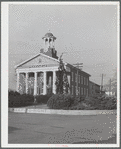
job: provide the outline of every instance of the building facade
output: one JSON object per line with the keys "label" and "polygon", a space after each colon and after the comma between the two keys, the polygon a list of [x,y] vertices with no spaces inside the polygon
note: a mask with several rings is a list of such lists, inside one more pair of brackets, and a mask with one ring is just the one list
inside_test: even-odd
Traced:
{"label": "building facade", "polygon": [[[24,93],[28,94],[37,95],[44,95],[49,93],[53,93],[56,94],[56,85],[55,85],[57,73],[58,73],[59,62],[57,54],[57,52],[55,49],[54,43],[56,39],[56,38],[52,33],[48,33],[42,38],[44,42],[43,50],[42,48],[40,51],[41,52],[31,58],[15,66],[16,71],[17,75],[17,86],[16,90],[22,94]],[[89,94],[89,79],[90,75],[87,73],[79,69],[68,63],[65,63],[64,61],[64,66],[66,70],[69,84],[69,93],[75,96],[75,95],[79,95],[88,96]]]}
{"label": "building facade", "polygon": [[100,85],[97,84],[91,81],[89,81],[89,95],[92,96],[96,94],[100,93]]}
{"label": "building facade", "polygon": [[70,76],[70,86],[71,94],[75,96],[77,95],[84,96],[88,96],[89,94],[89,79],[90,75],[87,73],[77,68],[72,65],[68,64],[68,65],[70,69],[70,73],[71,71]]}

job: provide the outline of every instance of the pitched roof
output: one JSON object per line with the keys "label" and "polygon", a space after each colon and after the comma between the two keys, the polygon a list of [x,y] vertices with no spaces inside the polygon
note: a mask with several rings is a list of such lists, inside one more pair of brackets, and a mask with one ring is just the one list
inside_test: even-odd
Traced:
{"label": "pitched roof", "polygon": [[91,76],[91,75],[87,73],[84,71],[83,71],[80,69],[72,65],[73,64],[65,63],[67,64],[80,72],[87,74],[85,75]]}
{"label": "pitched roof", "polygon": [[30,61],[40,55],[55,61],[59,63],[59,60],[56,59],[42,53],[38,53],[40,54],[37,54],[30,58],[22,62],[17,65],[15,65],[14,69],[15,67],[15,69],[20,66]]}
{"label": "pitched roof", "polygon": [[98,84],[89,80],[89,83],[96,84],[94,85],[100,86],[102,86]]}

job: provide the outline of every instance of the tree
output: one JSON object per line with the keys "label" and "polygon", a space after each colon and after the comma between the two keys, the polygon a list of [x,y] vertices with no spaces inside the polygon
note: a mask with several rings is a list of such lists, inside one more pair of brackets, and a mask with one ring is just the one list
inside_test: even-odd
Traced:
{"label": "tree", "polygon": [[56,86],[56,93],[62,94],[67,93],[68,93],[69,85],[67,77],[66,69],[64,68],[64,64],[62,59],[62,55],[61,54],[59,61],[59,66],[57,74],[56,83],[55,82]]}
{"label": "tree", "polygon": [[[111,92],[116,94],[117,93],[117,72],[115,71],[115,73],[114,73],[113,77],[111,78],[111,80],[108,80],[108,82],[104,85],[104,87],[106,91],[109,91],[109,88],[111,88]],[[111,81],[111,82],[110,81]],[[111,83],[111,84],[110,83]]]}

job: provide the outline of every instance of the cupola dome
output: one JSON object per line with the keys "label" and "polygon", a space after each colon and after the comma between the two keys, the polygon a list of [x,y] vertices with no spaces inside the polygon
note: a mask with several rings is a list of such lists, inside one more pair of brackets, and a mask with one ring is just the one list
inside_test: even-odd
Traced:
{"label": "cupola dome", "polygon": [[41,39],[48,38],[54,38],[52,39],[56,40],[56,37],[51,33],[46,33],[44,37]]}

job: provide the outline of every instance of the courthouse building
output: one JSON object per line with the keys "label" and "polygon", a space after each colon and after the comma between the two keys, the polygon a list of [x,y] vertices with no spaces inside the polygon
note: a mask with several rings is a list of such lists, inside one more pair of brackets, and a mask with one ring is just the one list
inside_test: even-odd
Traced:
{"label": "courthouse building", "polygon": [[[48,33],[42,38],[44,42],[43,50],[42,48],[40,51],[41,52],[37,54],[23,62],[15,66],[16,71],[17,75],[17,88],[16,90],[22,94],[24,93],[36,95],[44,95],[49,93],[53,93],[56,94],[56,86],[55,84],[56,80],[56,76],[58,72],[59,63],[59,59],[57,55],[57,52],[54,45],[56,38],[52,33]],[[65,63],[64,61],[64,65],[67,72],[67,76],[69,84],[69,90],[70,94],[75,95],[81,95],[88,96],[89,92],[89,79],[90,75],[87,73],[79,69],[68,63]]]}

